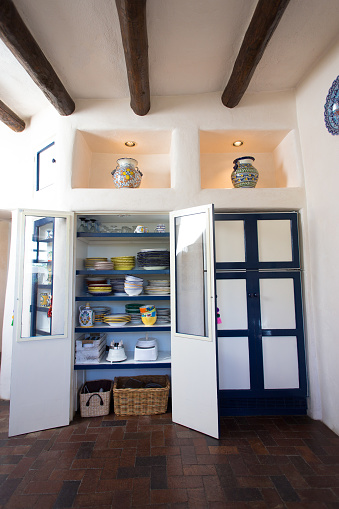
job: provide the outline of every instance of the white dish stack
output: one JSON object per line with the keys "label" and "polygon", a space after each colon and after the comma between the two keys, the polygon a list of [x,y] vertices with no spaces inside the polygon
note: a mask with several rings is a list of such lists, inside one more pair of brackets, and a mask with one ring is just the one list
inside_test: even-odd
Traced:
{"label": "white dish stack", "polygon": [[133,276],[127,275],[125,278],[124,289],[127,295],[132,296],[136,296],[141,294],[143,290],[143,280],[144,279]]}

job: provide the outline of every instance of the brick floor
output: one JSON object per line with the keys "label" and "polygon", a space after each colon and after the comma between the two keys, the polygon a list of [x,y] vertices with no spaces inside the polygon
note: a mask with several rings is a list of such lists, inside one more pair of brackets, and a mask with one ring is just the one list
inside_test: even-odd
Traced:
{"label": "brick floor", "polygon": [[275,417],[229,417],[221,419],[221,437],[219,441],[172,423],[170,414],[121,418],[114,415],[84,419],[77,416],[70,426],[8,438],[8,402],[0,401],[0,508],[13,509],[64,509],[68,508],[89,509],[125,509],[137,507],[147,509],[187,509],[299,508],[312,509],[339,508],[339,438],[323,424],[306,417],[279,416]]}

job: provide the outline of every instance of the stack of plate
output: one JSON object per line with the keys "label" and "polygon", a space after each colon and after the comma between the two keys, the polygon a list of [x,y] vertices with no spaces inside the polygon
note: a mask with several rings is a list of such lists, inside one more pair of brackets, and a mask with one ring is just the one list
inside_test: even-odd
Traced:
{"label": "stack of plate", "polygon": [[112,288],[111,284],[93,284],[93,283],[88,285],[88,292],[93,295],[98,295],[98,296],[102,295],[106,295],[111,293],[112,292]]}
{"label": "stack of plate", "polygon": [[85,263],[85,268],[88,269],[93,269],[95,268],[95,264],[99,262],[107,262],[107,258],[97,257],[93,257],[95,258],[86,258]]}
{"label": "stack of plate", "polygon": [[142,324],[141,318],[140,307],[144,306],[144,304],[138,303],[131,303],[125,305],[125,309],[126,313],[128,313],[131,318],[131,322],[129,322],[133,325],[137,325]]}
{"label": "stack of plate", "polygon": [[131,270],[134,268],[135,264],[135,256],[122,256],[120,257],[112,257],[111,260],[114,264],[115,270]]}
{"label": "stack of plate", "polygon": [[132,296],[136,296],[142,293],[143,289],[143,280],[144,279],[133,276],[126,276],[125,278],[124,289],[127,295]]}
{"label": "stack of plate", "polygon": [[110,281],[110,283],[111,283],[114,295],[119,296],[126,296],[126,294],[124,288],[125,278],[117,278],[113,279],[113,277]]}
{"label": "stack of plate", "polygon": [[93,310],[95,314],[95,320],[94,318],[95,323],[99,323],[104,321],[104,317],[109,313],[110,313],[110,308],[108,307],[101,306],[97,307],[92,307]]}
{"label": "stack of plate", "polygon": [[158,224],[155,229],[154,231],[157,233],[165,233],[166,229],[165,224]]}
{"label": "stack of plate", "polygon": [[171,321],[170,312],[170,308],[161,308],[157,307],[156,309],[157,315],[157,325],[168,325]]}
{"label": "stack of plate", "polygon": [[145,294],[148,295],[169,295],[170,293],[170,281],[168,280],[163,280],[155,279],[153,280],[148,280],[147,285],[145,288]]}
{"label": "stack of plate", "polygon": [[111,261],[96,261],[94,265],[94,269],[99,270],[113,270],[114,266],[113,262]]}
{"label": "stack of plate", "polygon": [[104,323],[112,327],[120,327],[125,325],[131,321],[131,317],[127,314],[120,314],[116,313],[114,314],[109,314],[104,316]]}
{"label": "stack of plate", "polygon": [[169,268],[170,262],[170,252],[166,249],[144,249],[137,253],[137,259],[139,266],[147,270],[164,270]]}

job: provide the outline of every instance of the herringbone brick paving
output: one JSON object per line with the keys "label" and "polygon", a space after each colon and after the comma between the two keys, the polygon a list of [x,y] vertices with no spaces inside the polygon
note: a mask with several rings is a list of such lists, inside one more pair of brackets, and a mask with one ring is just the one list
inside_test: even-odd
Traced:
{"label": "herringbone brick paving", "polygon": [[89,509],[126,509],[130,508],[187,509],[299,508],[312,509],[339,508],[339,438],[323,424],[306,417],[230,417],[221,419],[221,437],[219,441],[172,423],[170,413],[157,416],[146,416],[121,418],[111,414],[105,417],[82,419],[78,416],[70,426],[8,438],[8,402],[0,401],[0,507],[8,509],[64,509],[68,508]]}

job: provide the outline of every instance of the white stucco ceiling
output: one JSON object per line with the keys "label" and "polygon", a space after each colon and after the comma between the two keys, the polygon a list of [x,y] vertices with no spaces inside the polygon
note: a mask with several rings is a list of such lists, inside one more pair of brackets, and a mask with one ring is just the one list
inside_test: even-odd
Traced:
{"label": "white stucco ceiling", "polygon": [[[195,94],[222,91],[226,85],[245,33],[256,6],[257,0],[147,0],[147,20],[151,95]],[[13,0],[18,11],[73,99],[105,99],[129,97],[129,92],[119,24],[114,0]],[[248,92],[274,91],[294,88],[338,37],[339,19],[338,0],[291,0],[253,76]],[[49,104],[43,94],[31,80],[3,43],[0,43],[0,99],[24,119],[32,115]]]}

